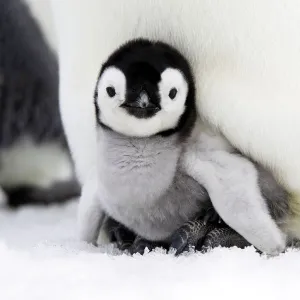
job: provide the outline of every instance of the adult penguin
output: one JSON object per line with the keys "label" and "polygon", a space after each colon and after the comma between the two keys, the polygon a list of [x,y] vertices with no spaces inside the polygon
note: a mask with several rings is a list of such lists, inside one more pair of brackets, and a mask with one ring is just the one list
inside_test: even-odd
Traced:
{"label": "adult penguin", "polygon": [[151,0],[141,1],[137,0],[119,1],[91,0],[84,3],[80,0],[57,1],[53,0],[53,9],[58,38],[60,66],[60,107],[64,126],[76,165],[76,169],[84,189],[86,187],[96,159],[96,129],[93,107],[89,99],[93,98],[93,90],[98,68],[115,48],[129,39],[141,37],[163,41],[179,49],[189,60],[196,75],[197,97],[198,112],[205,121],[222,134],[239,150],[272,171],[278,180],[291,193],[290,204],[290,219],[287,225],[287,230],[300,238],[300,118],[300,37],[298,31],[300,27],[300,8],[297,0],[262,0],[245,1],[231,0],[227,1],[215,0]]}
{"label": "adult penguin", "polygon": [[34,11],[23,0],[0,0],[0,181],[2,201],[12,207],[16,207],[26,204],[47,204],[57,202],[62,202],[79,194],[79,187],[74,177],[73,168],[61,122],[58,105],[58,68],[57,57],[49,40],[45,38],[44,31],[39,20],[32,15]]}

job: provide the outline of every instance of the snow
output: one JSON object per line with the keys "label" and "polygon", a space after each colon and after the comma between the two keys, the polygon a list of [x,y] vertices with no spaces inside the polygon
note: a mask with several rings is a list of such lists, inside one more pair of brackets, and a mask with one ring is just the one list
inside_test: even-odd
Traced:
{"label": "snow", "polygon": [[166,254],[161,250],[143,256],[139,255],[130,256],[120,253],[111,245],[100,248],[93,247],[80,242],[76,238],[76,209],[77,203],[73,202],[63,207],[35,208],[24,208],[16,212],[0,210],[0,300],[23,299],[27,300],[68,299],[76,300],[113,299],[147,300],[152,299],[185,299],[289,299],[297,294],[296,287],[300,277],[300,251],[290,250],[286,253],[274,258],[258,255],[252,247],[244,250],[236,249],[218,249],[206,254],[190,254],[176,258],[170,254]]}

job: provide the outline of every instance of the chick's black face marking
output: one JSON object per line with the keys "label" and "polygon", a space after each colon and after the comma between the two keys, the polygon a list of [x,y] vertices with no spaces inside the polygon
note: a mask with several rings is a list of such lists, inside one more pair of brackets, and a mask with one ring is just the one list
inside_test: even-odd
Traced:
{"label": "chick's black face marking", "polygon": [[[184,108],[172,126],[160,131],[168,135],[178,131],[185,127],[190,127],[195,119],[195,91],[193,77],[188,63],[184,57],[175,49],[166,44],[159,42],[153,42],[142,39],[138,39],[127,43],[115,51],[108,59],[101,69],[98,80],[98,84],[104,72],[112,67],[121,71],[124,75],[126,85],[124,94],[118,95],[118,86],[107,83],[106,90],[107,95],[112,99],[119,96],[121,102],[118,106],[128,114],[138,119],[150,119],[156,116],[162,111],[166,111],[164,106],[167,100],[175,103],[183,93],[182,88],[176,81],[172,84],[172,75],[167,81],[167,87],[162,87],[162,82],[167,79],[162,77],[163,72],[169,69],[178,70],[182,75],[187,86],[187,93]],[[95,104],[97,120],[98,124],[103,125],[101,117],[101,109],[97,101],[98,97],[98,91],[96,87],[95,94]],[[107,128],[110,124],[104,122]]]}
{"label": "chick's black face marking", "polygon": [[152,66],[146,62],[134,62],[126,68],[127,87],[126,96],[125,102],[121,105],[129,114],[134,116],[138,118],[148,118],[152,117],[161,109],[160,105],[160,101],[158,91],[158,83],[160,80],[160,73]]}

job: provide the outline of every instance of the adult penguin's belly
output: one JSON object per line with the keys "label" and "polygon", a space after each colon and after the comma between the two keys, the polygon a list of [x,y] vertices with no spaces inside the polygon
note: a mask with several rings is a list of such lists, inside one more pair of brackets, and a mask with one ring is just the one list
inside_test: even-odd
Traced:
{"label": "adult penguin's belly", "polygon": [[[300,162],[299,154],[300,150],[300,11],[299,0],[256,0],[245,2],[234,0],[225,1],[195,0],[149,0],[145,1],[133,0],[122,1],[89,0],[83,5],[81,0],[66,0],[64,1],[53,1],[56,25],[58,32],[61,77],[60,96],[62,117],[66,133],[80,179],[83,185],[96,160],[96,146],[95,121],[92,97],[97,74],[101,64],[114,49],[127,40],[141,36],[164,41],[178,48],[190,61],[194,69],[197,86],[197,95],[199,111],[212,125],[216,127],[238,148],[271,169],[278,178],[295,195],[290,199],[294,217],[289,227],[300,234],[300,226],[296,220],[300,220]],[[82,126],[77,126],[80,118]]]}

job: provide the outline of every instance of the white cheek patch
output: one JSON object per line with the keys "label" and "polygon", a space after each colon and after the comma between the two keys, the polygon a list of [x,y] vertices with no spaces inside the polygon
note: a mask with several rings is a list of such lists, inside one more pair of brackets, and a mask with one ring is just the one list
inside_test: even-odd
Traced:
{"label": "white cheek patch", "polygon": [[[98,105],[102,114],[113,108],[119,107],[123,103],[125,99],[126,89],[126,78],[123,72],[117,68],[113,67],[108,67],[103,73],[98,83]],[[107,93],[106,88],[109,87],[114,87],[116,94],[114,97],[110,97]]]}
{"label": "white cheek patch", "polygon": [[[168,112],[177,113],[177,115],[181,115],[184,111],[185,107],[185,104],[188,92],[188,84],[185,79],[183,75],[179,70],[171,68],[167,68],[161,75],[161,81],[159,84],[159,91],[161,99],[161,106],[164,111]],[[169,93],[172,88],[176,88],[177,92],[176,96],[173,100],[169,97]]]}
{"label": "white cheek patch", "polygon": [[[126,134],[131,131],[128,127],[136,126],[130,124],[129,116],[124,109],[120,108],[120,105],[125,101],[126,93],[126,78],[123,72],[119,69],[115,67],[109,67],[104,71],[99,80],[97,89],[98,93],[97,103],[100,110],[100,116],[101,122],[118,132]],[[116,94],[112,97],[109,96],[107,92],[107,87],[113,87]]]}

